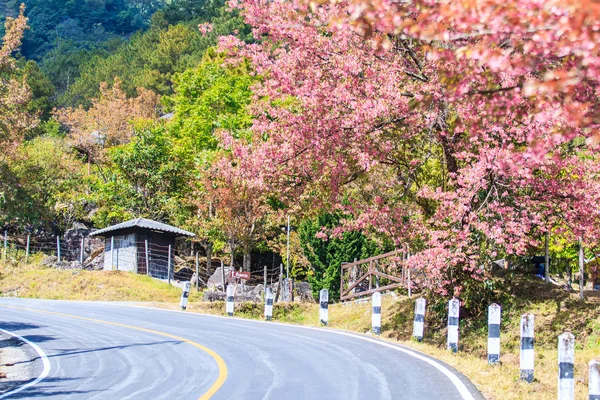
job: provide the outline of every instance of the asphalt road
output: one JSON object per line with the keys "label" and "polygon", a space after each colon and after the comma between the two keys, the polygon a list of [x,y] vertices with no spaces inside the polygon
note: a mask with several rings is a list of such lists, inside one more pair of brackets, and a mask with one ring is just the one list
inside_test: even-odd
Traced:
{"label": "asphalt road", "polygon": [[[10,398],[91,399],[197,399],[202,398],[225,399],[409,399],[413,400],[482,398],[466,378],[440,363],[433,365],[424,356],[407,354],[402,348],[372,339],[325,329],[309,329],[287,325],[134,307],[109,303],[75,302],[2,298],[0,302],[0,328],[13,332],[36,344],[46,353],[51,368],[47,377],[40,382],[16,394]],[[34,356],[34,368],[41,370],[42,357]]]}

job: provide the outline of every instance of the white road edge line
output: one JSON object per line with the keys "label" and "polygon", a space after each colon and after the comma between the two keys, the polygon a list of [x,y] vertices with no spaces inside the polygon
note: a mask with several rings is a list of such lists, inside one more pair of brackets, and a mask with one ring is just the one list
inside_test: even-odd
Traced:
{"label": "white road edge line", "polygon": [[34,380],[19,387],[11,391],[0,395],[0,399],[3,399],[7,397],[20,392],[26,389],[35,385],[45,379],[49,373],[51,369],[50,363],[48,358],[43,350],[39,346],[24,338],[16,334],[6,330],[0,328],[0,331],[17,338],[33,348],[37,352],[41,359],[43,363],[43,370],[39,376]]}
{"label": "white road edge line", "polygon": [[313,330],[346,336],[373,343],[401,352],[425,362],[438,370],[450,380],[464,400],[475,400],[471,392],[464,383],[458,376],[443,365],[431,358],[422,355],[414,351],[389,343],[354,334],[331,329],[281,323],[269,321],[265,321],[241,318],[220,316],[216,315],[187,312],[176,310],[165,309],[156,307],[140,306],[116,303],[111,305],[156,310],[178,313],[184,315],[195,315],[231,320],[245,321],[253,323],[260,323],[268,325],[277,325],[281,326]]}

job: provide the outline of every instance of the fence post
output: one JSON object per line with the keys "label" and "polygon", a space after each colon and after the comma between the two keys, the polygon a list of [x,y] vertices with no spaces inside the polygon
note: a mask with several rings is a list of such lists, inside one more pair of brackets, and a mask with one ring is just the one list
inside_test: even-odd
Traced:
{"label": "fence post", "polygon": [[181,299],[180,300],[180,305],[182,309],[182,310],[186,310],[188,302],[188,300],[191,284],[189,281],[185,281],[187,282],[183,282]]}
{"label": "fence post", "polygon": [[269,321],[272,319],[273,307],[273,292],[272,288],[268,287],[270,288],[265,287],[265,312],[264,310],[266,320]]}
{"label": "fence post", "polygon": [[426,308],[426,298],[418,298],[415,303],[415,310],[413,330],[413,336],[417,341],[421,342],[423,338],[424,334],[424,323]]}
{"label": "fence post", "polygon": [[199,290],[199,284],[200,280],[199,275],[199,255],[198,251],[196,251],[195,255],[195,259],[196,277],[197,279],[196,284],[196,288],[198,292]]}
{"label": "fence post", "polygon": [[111,242],[110,259],[110,269],[113,270],[114,266],[113,261],[114,263],[114,236],[111,236]]}
{"label": "fence post", "polygon": [[381,297],[381,293],[375,292],[372,296],[372,330],[374,334],[379,335],[381,332],[381,306],[382,302]]}
{"label": "fence post", "polygon": [[283,264],[280,264],[280,272],[278,282],[278,288],[277,293],[275,298],[275,302],[279,301],[277,300],[283,301],[283,285],[282,281],[283,277]]}
{"label": "fence post", "polygon": [[595,358],[589,362],[589,382],[588,386],[589,400],[596,400],[600,399],[600,358]]}
{"label": "fence post", "polygon": [[85,238],[82,237],[81,241],[80,254],[80,262],[81,266],[83,266],[84,260],[84,244]]}
{"label": "fence post", "polygon": [[226,291],[226,311],[229,316],[233,316],[234,310],[234,289],[233,285],[228,285]]}
{"label": "fence post", "polygon": [[225,272],[224,263],[222,259],[221,262],[221,271],[222,285],[224,293],[226,291],[225,280]]}
{"label": "fence post", "polygon": [[558,400],[574,400],[574,343],[575,339],[573,334],[566,332],[558,336],[558,364],[559,368],[558,385]]}
{"label": "fence post", "polygon": [[4,244],[3,255],[3,259],[6,260],[7,258],[7,252],[8,238],[7,231],[5,231],[4,234]]}
{"label": "fence post", "polygon": [[520,353],[520,379],[530,383],[533,381],[534,377],[534,315],[528,313],[522,315],[520,323],[521,348]]}
{"label": "fence post", "polygon": [[457,298],[453,298],[449,301],[448,312],[448,321],[447,344],[447,348],[455,353],[458,351],[459,327],[459,314],[460,302]]}
{"label": "fence post", "polygon": [[148,240],[145,240],[145,258],[147,271],[147,275],[150,276],[151,276],[150,271],[149,257],[148,244]]}
{"label": "fence post", "polygon": [[267,267],[265,264],[264,269],[264,288],[265,298],[266,300],[266,296],[267,280]]}
{"label": "fence post", "polygon": [[171,274],[172,264],[171,257],[172,245],[169,245],[168,248],[168,283],[170,286],[171,282]]}
{"label": "fence post", "polygon": [[329,325],[328,324],[328,289],[321,289],[320,292],[320,308],[319,312],[320,316],[320,323],[325,326]]}
{"label": "fence post", "polygon": [[[411,298],[412,296],[412,290],[411,273],[411,269],[409,265],[407,269],[408,283],[408,297]],[[410,252],[407,252],[406,262],[407,261],[408,261],[410,257]]]}
{"label": "fence post", "polygon": [[30,247],[30,235],[27,235],[26,252],[25,261],[26,265],[28,262]]}
{"label": "fence post", "polygon": [[57,236],[57,258],[58,262],[61,262],[61,257],[60,240],[60,236]]}
{"label": "fence post", "polygon": [[501,313],[501,306],[497,304],[493,303],[488,308],[488,364],[491,365],[498,364],[500,360],[500,335]]}

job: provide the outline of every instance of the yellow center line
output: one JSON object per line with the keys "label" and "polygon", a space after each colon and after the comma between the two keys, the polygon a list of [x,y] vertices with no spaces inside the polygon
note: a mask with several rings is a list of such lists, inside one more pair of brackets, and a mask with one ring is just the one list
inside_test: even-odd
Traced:
{"label": "yellow center line", "polygon": [[193,346],[203,351],[212,357],[217,364],[219,371],[218,377],[211,387],[198,400],[207,400],[214,396],[223,385],[227,378],[228,372],[227,367],[223,359],[214,351],[200,344],[185,338],[170,334],[158,331],[140,327],[102,320],[62,313],[17,306],[1,305],[2,307],[18,309],[54,315],[76,319],[98,323],[126,328],[158,335],[184,342]]}

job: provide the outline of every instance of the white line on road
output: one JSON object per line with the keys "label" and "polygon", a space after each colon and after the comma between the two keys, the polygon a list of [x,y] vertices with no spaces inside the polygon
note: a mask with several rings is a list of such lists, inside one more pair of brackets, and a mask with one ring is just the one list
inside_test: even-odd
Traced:
{"label": "white line on road", "polygon": [[44,351],[40,347],[28,340],[16,334],[6,330],[0,328],[0,331],[17,338],[33,348],[37,352],[41,359],[43,364],[43,370],[39,376],[34,380],[23,385],[9,392],[0,395],[0,399],[3,399],[7,397],[22,391],[26,389],[35,385],[43,380],[49,373],[51,369],[50,363]]}

